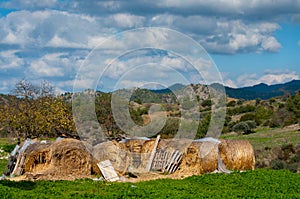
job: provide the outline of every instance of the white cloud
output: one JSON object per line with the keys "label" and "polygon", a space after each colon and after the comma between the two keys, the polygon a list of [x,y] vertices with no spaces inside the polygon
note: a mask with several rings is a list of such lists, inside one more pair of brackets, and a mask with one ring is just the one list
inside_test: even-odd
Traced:
{"label": "white cloud", "polygon": [[68,41],[64,39],[59,37],[60,36],[55,35],[45,46],[47,47],[51,47],[60,48],[58,47],[67,48],[84,48],[85,46],[85,45],[73,42],[68,42]]}
{"label": "white cloud", "polygon": [[[198,42],[210,53],[230,54],[243,53],[278,52],[282,47],[275,35],[276,31],[280,29],[280,21],[292,18],[293,22],[299,22],[300,0],[288,0],[284,1],[274,0],[257,1],[259,0],[242,1],[232,0],[234,1],[218,0],[207,1],[201,0],[189,0],[185,1],[177,0],[148,1],[144,0],[134,2],[120,1],[98,1],[92,0],[88,1],[78,0],[74,1],[40,0],[12,0],[0,3],[1,7],[16,10],[0,18],[0,46],[2,50],[0,54],[0,68],[4,70],[25,68],[23,73],[31,78],[53,78],[57,85],[61,83],[60,87],[63,91],[63,86],[70,87],[71,78],[75,77],[76,71],[88,53],[82,50],[90,50],[97,46],[115,33],[134,28],[155,26],[174,29],[190,36]],[[118,61],[114,68],[109,68],[105,73],[111,78],[117,79],[129,70],[129,65],[135,66],[140,64],[153,63],[168,65],[181,72],[191,73],[191,67],[180,58],[163,55],[161,59],[154,57],[137,55],[125,61]],[[140,43],[147,41],[150,47],[158,44],[166,38],[171,38],[167,32],[159,34],[147,32],[147,34],[129,35],[124,39],[122,34],[118,35],[115,39],[123,42],[105,43],[101,50],[106,53],[120,55],[119,52],[129,47],[139,47]],[[282,74],[264,74],[263,76],[247,75],[235,81],[228,78],[224,80],[225,84],[233,86],[250,85],[262,81],[269,83],[284,81],[299,77],[295,74],[286,72]],[[173,38],[168,44],[162,45],[168,49],[179,49],[183,52],[188,52],[186,45],[183,41]],[[164,78],[169,70],[161,67],[157,77]],[[85,69],[89,71],[88,78],[94,78],[98,73],[90,68]],[[89,82],[84,80],[80,80],[82,85],[93,85],[94,81]],[[103,59],[96,63],[108,63],[112,60]],[[211,63],[205,64],[204,62],[200,64],[205,68],[211,67]],[[193,74],[195,80],[200,79],[199,74]],[[203,76],[212,72],[203,70]],[[145,76],[148,74],[140,74],[141,77]],[[118,43],[118,46],[111,46]]]}
{"label": "white cloud", "polygon": [[[121,13],[105,16],[92,17],[81,14],[71,14],[66,12],[45,10],[47,11],[34,11],[36,12],[20,11],[14,12],[1,19],[1,23],[3,28],[0,32],[3,38],[0,43],[5,44],[17,44],[25,47],[27,46],[63,48],[93,48],[106,38],[121,30],[147,26],[162,26],[176,29],[191,36],[202,44],[209,52],[224,53],[254,52],[265,51],[274,52],[278,51],[281,47],[280,43],[272,36],[276,30],[280,28],[278,24],[266,22],[246,23],[241,20],[219,19],[206,16],[183,16],[167,14],[157,15],[148,17],[136,15]],[[140,38],[135,37],[133,41],[138,42],[139,39],[148,39],[150,44],[151,35],[145,35]],[[156,38],[152,41],[155,42]]]}
{"label": "white cloud", "polygon": [[8,69],[16,69],[21,68],[24,64],[24,60],[18,57],[16,54],[19,51],[13,50],[7,50],[9,51],[4,51],[0,52],[0,68],[1,70]]}
{"label": "white cloud", "polygon": [[212,33],[207,36],[203,36],[203,38],[199,38],[201,44],[210,52],[222,53],[229,54],[233,54],[241,52],[259,52],[263,51],[272,52],[277,52],[281,47],[281,45],[272,35],[276,30],[280,28],[278,24],[274,23],[269,23],[263,22],[259,23],[247,24],[240,20],[236,20],[230,21],[221,21],[217,22],[218,28]]}
{"label": "white cloud", "polygon": [[57,77],[63,77],[66,79],[68,79],[72,77],[75,77],[76,71],[79,67],[85,57],[80,54],[75,55],[71,55],[67,53],[52,53],[50,54],[46,54],[41,57],[37,59],[31,60],[30,65],[25,72],[26,76],[31,79],[33,78],[38,79],[38,78]]}
{"label": "white cloud", "polygon": [[2,3],[2,6],[11,9],[37,9],[46,8],[50,8],[55,6],[57,2],[57,0],[12,0]]}
{"label": "white cloud", "polygon": [[112,25],[113,23],[116,27],[125,28],[131,28],[142,27],[144,23],[145,18],[141,16],[135,16],[130,14],[118,13],[120,14],[115,14],[110,17],[112,18],[109,18],[113,21]]}
{"label": "white cloud", "polygon": [[25,47],[36,47],[40,48],[47,47],[79,48],[83,47],[87,47],[89,37],[90,38],[100,34],[105,34],[104,30],[95,18],[84,15],[72,14],[60,11],[47,10],[45,11],[37,11],[33,12],[25,11],[21,11],[13,12],[0,20],[2,27],[0,31],[0,35],[2,35],[2,41],[0,38],[0,44],[16,44]]}
{"label": "white cloud", "polygon": [[274,37],[270,36],[271,37],[268,37],[263,40],[262,41],[261,45],[263,50],[265,50],[271,52],[276,52],[282,47],[281,45]]}
{"label": "white cloud", "polygon": [[53,60],[53,55],[47,55],[38,60],[34,60],[31,64],[29,68],[28,68],[30,76],[31,75],[41,77],[60,77],[64,75],[63,70],[63,69],[57,66],[54,66],[50,64]]}
{"label": "white cloud", "polygon": [[274,72],[266,71],[265,75],[259,76],[256,74],[245,74],[241,76],[237,79],[237,83],[236,83],[239,87],[252,86],[260,83],[264,83],[270,85],[283,83],[288,82],[294,80],[299,80],[300,78],[300,77],[296,72],[284,71],[278,72]]}

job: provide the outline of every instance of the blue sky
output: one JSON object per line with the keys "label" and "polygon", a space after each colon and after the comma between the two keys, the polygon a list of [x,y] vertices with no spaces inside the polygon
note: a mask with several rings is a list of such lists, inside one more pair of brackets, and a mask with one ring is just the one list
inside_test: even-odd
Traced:
{"label": "blue sky", "polygon": [[[288,82],[294,79],[300,79],[300,0],[251,0],[247,1],[229,0],[213,0],[209,1],[199,0],[163,0],[159,1],[133,0],[124,1],[68,0],[17,0],[5,1],[1,0],[0,5],[0,93],[8,93],[16,83],[24,78],[35,83],[45,80],[52,82],[58,92],[72,91],[74,82],[86,63],[94,62],[95,67],[93,73],[97,74],[99,88],[113,89],[116,85],[126,87],[145,85],[161,85],[166,86],[177,83],[179,73],[185,78],[193,70],[180,57],[168,52],[157,55],[153,51],[134,53],[122,59],[117,59],[105,73],[101,73],[105,69],[97,65],[97,60],[87,60],[92,50],[108,38],[118,33],[144,27],[160,27],[175,30],[191,38],[200,44],[206,51],[211,59],[209,64],[205,62],[207,68],[216,64],[224,84],[233,87],[251,86],[260,83],[272,84]],[[118,39],[125,40],[128,46],[134,46],[140,38],[127,38],[121,35]],[[90,78],[95,78],[93,75],[77,82],[84,88],[92,86]],[[201,82],[201,78],[191,78],[178,83]],[[176,44],[180,48],[184,49],[187,42],[179,39]],[[150,41],[151,34],[144,34],[143,40]],[[129,63],[136,66],[136,71],[128,67]],[[158,81],[167,77],[168,81],[162,82]],[[111,61],[102,59],[103,64]]]}

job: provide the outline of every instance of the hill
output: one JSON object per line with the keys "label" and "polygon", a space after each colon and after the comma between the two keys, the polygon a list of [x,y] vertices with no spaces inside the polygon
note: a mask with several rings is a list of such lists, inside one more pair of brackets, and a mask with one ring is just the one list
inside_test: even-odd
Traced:
{"label": "hill", "polygon": [[293,80],[293,81],[281,84],[272,85],[268,85],[263,83],[256,85],[248,87],[240,88],[235,88],[225,87],[226,93],[228,97],[240,99],[251,100],[259,98],[262,99],[269,99],[273,97],[282,96],[288,93],[292,95],[294,95],[300,88],[300,80]]}
{"label": "hill", "polygon": [[[238,88],[224,87],[228,97],[233,98],[240,99],[251,100],[259,98],[265,100],[269,99],[273,97],[283,96],[288,93],[292,95],[296,94],[299,89],[300,91],[300,80],[294,80],[289,82],[281,84],[269,85],[262,83],[257,85],[246,87]],[[168,88],[155,90],[140,89],[136,91],[132,97],[133,100],[138,99],[144,102],[153,102],[157,103],[162,102],[166,102],[168,101],[174,103],[174,94],[171,93],[182,90],[188,86],[180,84],[174,84]],[[192,84],[196,95],[201,95],[199,94],[205,90],[197,88],[202,87],[206,87],[206,85],[198,84]],[[218,90],[223,85],[215,83],[209,86],[212,88]],[[204,98],[209,98],[207,96]]]}

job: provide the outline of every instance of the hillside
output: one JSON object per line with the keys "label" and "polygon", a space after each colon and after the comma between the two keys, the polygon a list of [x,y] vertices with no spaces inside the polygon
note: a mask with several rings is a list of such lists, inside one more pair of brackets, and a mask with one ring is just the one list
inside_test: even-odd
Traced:
{"label": "hillside", "polygon": [[[300,80],[293,80],[293,81],[281,84],[269,85],[263,83],[256,85],[248,87],[238,88],[224,87],[227,95],[227,97],[238,99],[251,100],[257,99],[259,98],[265,100],[269,99],[273,97],[283,96],[288,93],[292,95],[296,94],[299,89],[300,91]],[[132,97],[132,101],[138,99],[143,102],[148,103],[150,102],[155,103],[163,103],[167,102],[175,103],[174,92],[179,91],[187,87],[181,84],[175,84],[165,89],[154,90],[140,89],[136,91]],[[197,89],[200,87],[207,87],[206,85],[198,84],[193,84],[194,92],[195,90],[196,95],[200,95],[200,92],[204,92],[204,89]],[[221,85],[219,84],[212,84],[211,87],[215,89],[219,89]],[[202,97],[204,93],[201,93]],[[203,98],[209,98],[207,96]]]}

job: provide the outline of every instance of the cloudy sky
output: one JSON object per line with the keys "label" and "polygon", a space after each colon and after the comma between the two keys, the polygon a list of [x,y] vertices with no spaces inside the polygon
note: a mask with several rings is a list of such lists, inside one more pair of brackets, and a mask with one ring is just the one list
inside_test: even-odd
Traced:
{"label": "cloudy sky", "polygon": [[[171,30],[187,36],[201,45],[207,53],[202,60],[202,65],[215,65],[219,70],[225,85],[236,87],[248,86],[260,83],[273,84],[285,82],[300,78],[300,0],[212,0],[208,1],[200,0],[162,0],[158,1],[142,0],[113,1],[87,0],[0,0],[0,93],[6,93],[12,89],[15,83],[23,79],[29,80],[35,83],[45,80],[52,82],[58,91],[72,91],[74,81],[82,71],[96,72],[96,76],[83,76],[78,82],[84,88],[92,85],[90,78],[98,78],[98,86],[108,90],[114,88],[116,84],[131,86],[137,86],[143,80],[142,84],[153,84],[160,79],[164,79],[171,76],[165,85],[176,83],[177,77],[191,78],[180,83],[190,82],[197,83],[198,78],[192,78],[195,71],[184,61],[183,56],[173,53],[173,48],[179,48],[183,49],[188,45],[186,39],[179,36],[177,41],[167,40],[177,46],[169,49],[157,50],[152,46],[132,52],[125,51],[118,54],[114,62],[111,61],[113,56],[104,57],[100,60],[88,58],[95,48],[114,36],[130,47],[145,41],[160,42],[150,33],[120,36],[123,31],[129,31],[146,27],[159,27]],[[106,49],[105,53],[116,55],[111,51],[111,46],[116,47],[116,42],[106,44],[102,49]],[[160,34],[167,38],[172,38],[169,31]],[[93,70],[89,67],[82,69],[91,62],[95,62]],[[105,69],[99,62],[111,65]],[[204,72],[202,78],[207,79]],[[136,66],[130,68],[130,64]]]}

